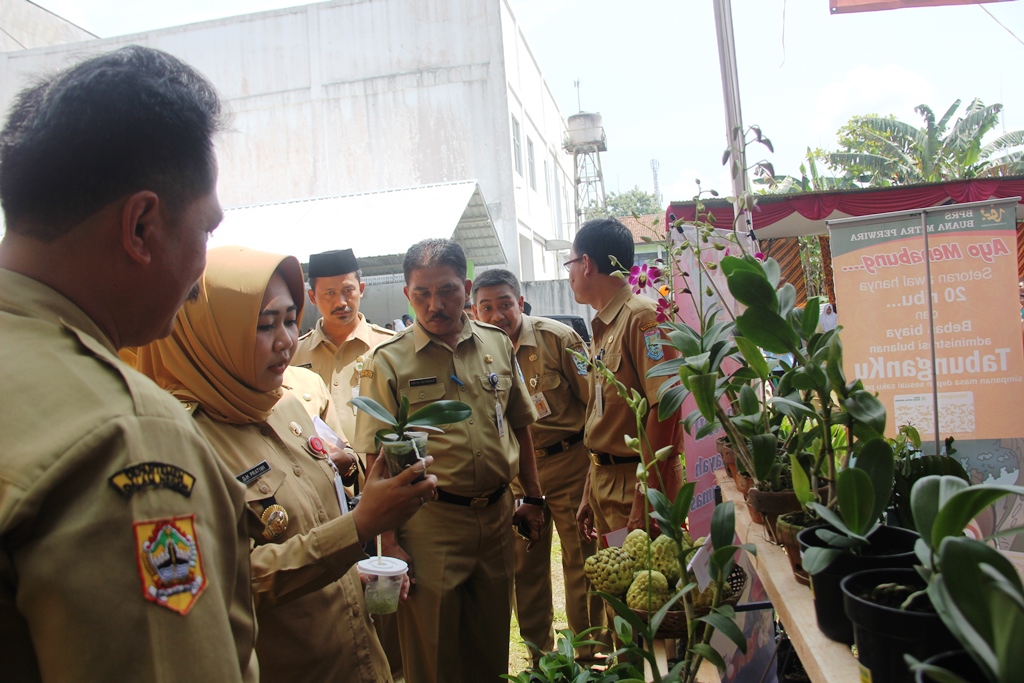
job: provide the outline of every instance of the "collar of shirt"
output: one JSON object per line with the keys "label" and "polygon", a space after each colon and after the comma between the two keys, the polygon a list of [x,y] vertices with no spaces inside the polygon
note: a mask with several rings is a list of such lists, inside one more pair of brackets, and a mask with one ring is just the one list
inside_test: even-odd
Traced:
{"label": "collar of shirt", "polygon": [[620,289],[609,301],[601,311],[597,314],[596,318],[606,325],[611,324],[619,312],[632,294],[630,286],[624,283]]}
{"label": "collar of shirt", "polygon": [[10,270],[0,268],[0,309],[47,319],[54,323],[72,327],[94,338],[113,354],[117,352],[107,334],[81,309],[63,295],[43,283]]}
{"label": "collar of shirt", "polygon": [[[413,325],[414,349],[417,353],[431,342],[435,343],[442,346],[447,346],[436,337],[428,332],[417,320]],[[470,320],[466,314],[462,312],[461,319],[464,325],[456,342],[456,347],[464,341],[474,336],[477,336],[477,331],[474,322]]]}
{"label": "collar of shirt", "polygon": [[[311,337],[314,349],[321,344],[324,344],[335,353],[339,347],[335,345],[326,335],[323,330],[323,318],[321,317],[317,322],[311,332]],[[362,341],[368,350],[371,346],[369,338],[370,334],[370,328],[363,315],[361,312],[357,313],[358,324],[354,333],[344,344],[355,339]]]}
{"label": "collar of shirt", "polygon": [[521,316],[521,326],[518,339],[517,347],[537,347],[537,342],[532,317],[525,314]]}

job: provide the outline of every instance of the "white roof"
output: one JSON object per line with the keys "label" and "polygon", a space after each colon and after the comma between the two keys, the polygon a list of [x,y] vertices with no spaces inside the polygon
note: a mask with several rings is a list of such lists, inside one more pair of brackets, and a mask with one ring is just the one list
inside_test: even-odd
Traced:
{"label": "white roof", "polygon": [[507,260],[477,181],[465,181],[351,195],[237,207],[226,209],[224,219],[209,241],[208,247],[236,245],[278,253],[294,255],[306,264],[310,254],[336,249],[353,248],[364,276],[400,273],[405,254],[409,247],[425,238],[451,238],[462,246],[468,258],[478,266],[506,264]]}

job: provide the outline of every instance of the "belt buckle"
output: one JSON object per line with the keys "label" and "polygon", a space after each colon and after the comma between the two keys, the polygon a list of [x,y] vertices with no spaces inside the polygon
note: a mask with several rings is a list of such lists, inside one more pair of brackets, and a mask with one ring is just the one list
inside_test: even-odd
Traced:
{"label": "belt buckle", "polygon": [[570,449],[572,444],[571,445],[567,438],[566,440],[561,440],[562,449],[567,452]]}
{"label": "belt buckle", "polygon": [[595,466],[602,466],[598,455],[590,450],[589,455],[592,462]]}
{"label": "belt buckle", "polygon": [[535,449],[534,453],[536,458],[539,458],[546,457],[547,453],[547,449],[541,448],[539,449]]}
{"label": "belt buckle", "polygon": [[487,507],[490,503],[490,499],[487,497],[478,497],[470,499],[470,508],[482,508]]}

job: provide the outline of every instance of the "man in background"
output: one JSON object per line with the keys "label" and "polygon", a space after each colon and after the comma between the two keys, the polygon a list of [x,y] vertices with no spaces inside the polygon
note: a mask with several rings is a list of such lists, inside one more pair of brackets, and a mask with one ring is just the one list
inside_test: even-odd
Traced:
{"label": "man in background", "polygon": [[[592,306],[598,312],[593,321],[592,358],[601,361],[627,389],[637,391],[648,399],[649,411],[644,421],[650,449],[643,454],[644,463],[649,463],[655,452],[665,446],[678,444],[677,418],[658,421],[658,390],[664,381],[662,377],[647,378],[648,371],[675,353],[658,342],[661,338],[655,302],[633,293],[627,280],[614,274],[620,265],[628,269],[633,264],[634,250],[632,233],[614,217],[587,221],[578,232],[565,265],[576,302]],[[591,452],[592,465],[587,483],[587,492],[577,514],[579,530],[587,538],[599,539],[601,535],[627,528],[633,530],[644,526],[645,495],[635,473],[642,458],[626,446],[623,436],[637,436],[634,415],[614,386],[592,370],[590,374],[590,399],[587,410],[584,441]],[[659,466],[666,496],[673,500],[683,480],[680,458],[670,458]],[[652,469],[646,485],[657,490],[663,485]]]}
{"label": "man in background", "polygon": [[[514,554],[510,530],[513,521],[524,521],[531,540],[537,542],[543,521],[543,495],[538,480],[529,425],[536,419],[529,394],[519,372],[511,342],[500,330],[469,320],[463,309],[472,284],[467,278],[467,260],[461,247],[451,240],[431,239],[414,244],[404,258],[405,292],[416,314],[415,324],[376,347],[362,376],[361,391],[394,415],[404,396],[410,401],[409,414],[437,400],[459,400],[472,407],[472,416],[429,435],[428,450],[435,459],[430,471],[439,478],[435,501],[429,501],[409,522],[382,537],[384,554],[409,561],[415,583],[407,601],[398,611],[405,676],[408,683],[472,683],[494,681],[507,672]],[[374,435],[384,424],[360,410],[354,447],[371,461],[377,456]],[[526,495],[515,512],[509,485],[518,476]]]}
{"label": "man in background", "polygon": [[[550,563],[553,521],[560,539],[568,624],[575,634],[604,623],[603,602],[598,596],[586,594],[592,589],[583,572],[584,560],[596,552],[597,546],[593,539],[584,540],[577,532],[576,513],[582,501],[590,463],[589,454],[583,442],[583,429],[589,393],[587,363],[569,352],[587,355],[583,341],[574,330],[553,320],[523,315],[524,300],[518,279],[509,270],[496,269],[482,272],[473,284],[473,302],[477,320],[502,328],[510,338],[539,419],[530,426],[539,479],[551,515],[546,518],[537,547],[527,553],[527,540],[515,538],[515,608],[522,638],[546,652],[554,649],[552,582]],[[518,498],[523,495],[522,487],[514,480],[513,491]],[[593,655],[589,648],[579,657],[588,658]],[[541,654],[531,650],[535,664]]]}

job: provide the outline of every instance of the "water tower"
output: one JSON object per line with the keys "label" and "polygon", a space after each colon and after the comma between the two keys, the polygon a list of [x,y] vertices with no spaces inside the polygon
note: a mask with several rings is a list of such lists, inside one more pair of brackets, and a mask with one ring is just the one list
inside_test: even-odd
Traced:
{"label": "water tower", "polygon": [[607,151],[606,138],[600,114],[581,112],[569,117],[567,121],[567,137],[563,147],[568,153],[573,154],[575,186],[575,205],[577,230],[582,223],[586,209],[593,205],[601,208],[605,208],[605,191],[600,156],[600,152]]}

